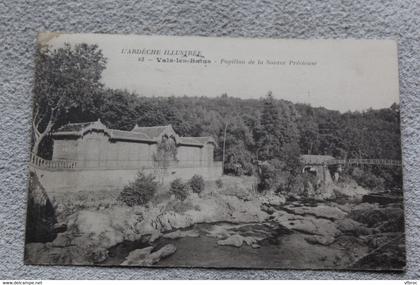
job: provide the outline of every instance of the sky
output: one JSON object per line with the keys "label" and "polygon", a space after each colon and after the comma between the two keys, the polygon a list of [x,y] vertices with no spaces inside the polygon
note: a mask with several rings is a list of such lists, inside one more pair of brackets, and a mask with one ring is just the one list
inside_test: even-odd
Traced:
{"label": "sky", "polygon": [[386,108],[399,101],[397,47],[395,41],[385,40],[298,40],[192,37],[176,37],[154,36],[87,34],[39,34],[39,41],[53,48],[61,47],[66,42],[72,44],[81,43],[98,44],[108,61],[102,80],[106,87],[133,91],[140,96],[199,96],[216,97],[226,93],[230,96],[244,98],[261,98],[271,91],[274,98],[287,100],[297,103],[306,103],[316,107],[320,106],[339,111],[361,111],[370,108]]}

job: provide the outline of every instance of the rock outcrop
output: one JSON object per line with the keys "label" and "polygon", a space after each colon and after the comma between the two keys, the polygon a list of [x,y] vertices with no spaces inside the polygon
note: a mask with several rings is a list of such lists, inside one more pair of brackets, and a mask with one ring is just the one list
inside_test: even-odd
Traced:
{"label": "rock outcrop", "polygon": [[343,219],[347,214],[339,209],[338,208],[326,205],[319,205],[314,207],[302,206],[285,206],[283,209],[294,214],[299,215],[308,215],[320,218],[335,220]]}
{"label": "rock outcrop", "polygon": [[244,243],[248,245],[249,246],[256,247],[255,245],[259,244],[258,243],[258,239],[254,237],[245,237],[238,234],[235,234],[223,240],[220,240],[216,243],[219,245],[225,245],[230,246],[241,247],[243,244]]}
{"label": "rock outcrop", "polygon": [[186,231],[176,230],[176,231],[164,234],[163,237],[165,238],[172,239],[176,239],[186,237],[199,237],[200,235],[200,233],[194,230],[190,230]]}
{"label": "rock outcrop", "polygon": [[366,195],[370,192],[368,190],[360,186],[355,182],[347,182],[349,183],[344,183],[336,184],[332,185],[331,189],[332,189],[337,199],[343,199],[347,201],[348,202],[354,202],[358,203],[362,201],[364,195]]}
{"label": "rock outcrop", "polygon": [[333,238],[341,232],[337,228],[336,224],[330,220],[311,216],[305,216],[293,214],[285,212],[277,211],[272,217],[273,221],[281,225],[287,229],[296,231],[301,232],[307,234],[323,236],[329,238]]}
{"label": "rock outcrop", "polygon": [[129,253],[125,260],[121,265],[124,266],[150,266],[158,262],[162,259],[173,254],[176,250],[175,246],[171,244],[167,244],[158,250],[153,252],[152,252],[154,248],[152,246],[140,249],[135,250]]}
{"label": "rock outcrop", "polygon": [[30,175],[30,179],[28,197],[28,203],[26,225],[26,242],[48,242],[54,240],[57,235],[57,229],[56,225],[57,221],[54,208],[44,188],[40,182],[36,173],[31,171]]}

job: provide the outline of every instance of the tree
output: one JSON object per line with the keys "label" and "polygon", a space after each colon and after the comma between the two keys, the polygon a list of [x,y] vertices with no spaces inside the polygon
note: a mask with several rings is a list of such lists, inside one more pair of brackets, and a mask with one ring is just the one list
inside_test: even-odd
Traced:
{"label": "tree", "polygon": [[279,111],[276,105],[276,103],[270,90],[263,102],[263,109],[260,120],[260,126],[255,132],[257,140],[257,154],[258,158],[267,159],[271,159],[279,153],[281,144],[281,136],[279,127],[281,123]]}
{"label": "tree", "polygon": [[283,147],[288,144],[297,144],[299,139],[299,134],[296,122],[298,115],[296,110],[291,103],[284,101],[275,101],[270,91],[263,102],[263,109],[261,114],[260,123],[254,133],[257,143],[257,156],[261,159],[265,160],[274,158],[276,157],[281,159],[281,156],[283,151]]}
{"label": "tree", "polygon": [[223,140],[223,145],[225,146],[224,172],[237,175],[245,174],[250,175],[252,174],[252,162],[253,155],[250,151],[253,149],[254,143],[252,132],[244,122],[244,119],[240,116],[236,115],[227,119],[226,129],[223,129],[219,138],[219,141]]}
{"label": "tree", "polygon": [[161,140],[158,144],[156,153],[153,154],[153,159],[155,163],[155,171],[159,177],[162,183],[165,175],[167,174],[167,170],[169,167],[171,161],[177,161],[177,148],[176,143],[174,137],[170,136],[164,135]]}
{"label": "tree", "polygon": [[109,128],[123,130],[131,130],[134,126],[138,117],[135,109],[138,99],[135,94],[130,93],[127,91],[123,90],[105,89],[103,93],[102,103],[100,107],[100,113],[101,121]]}
{"label": "tree", "polygon": [[98,106],[100,105],[102,85],[100,81],[102,73],[105,68],[106,60],[97,45],[79,44],[72,46],[66,43],[63,47],[52,50],[44,46],[39,46],[37,49],[34,90],[33,136],[33,145],[32,152],[38,154],[40,145],[45,137],[49,135],[52,130],[69,121],[75,122],[91,120],[97,119],[98,113]]}

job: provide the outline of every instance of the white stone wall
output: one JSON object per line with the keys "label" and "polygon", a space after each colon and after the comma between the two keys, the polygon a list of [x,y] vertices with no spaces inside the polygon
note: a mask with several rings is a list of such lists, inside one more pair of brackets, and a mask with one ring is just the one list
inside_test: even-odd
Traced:
{"label": "white stone wall", "polygon": [[[121,190],[124,186],[135,178],[139,169],[124,170],[116,169],[86,169],[82,170],[72,169],[40,169],[32,167],[30,169],[36,172],[42,184],[45,188],[47,192],[78,191],[105,190]],[[196,174],[203,176],[204,179],[210,181],[218,179],[222,174],[222,167],[221,163],[214,163],[214,165],[205,167],[169,168],[164,178],[164,184],[169,183],[177,178],[187,180]],[[153,174],[155,170],[152,168],[147,169],[143,169],[143,172]]]}

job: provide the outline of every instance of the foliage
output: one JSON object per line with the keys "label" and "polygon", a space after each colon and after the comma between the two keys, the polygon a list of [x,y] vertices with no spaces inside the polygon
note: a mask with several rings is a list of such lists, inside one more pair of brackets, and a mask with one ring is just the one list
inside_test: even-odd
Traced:
{"label": "foliage", "polygon": [[188,197],[189,191],[189,187],[187,183],[181,182],[183,181],[179,178],[173,180],[170,185],[170,193],[174,195],[176,199],[183,201]]}
{"label": "foliage", "polygon": [[269,161],[266,161],[260,165],[258,173],[259,175],[259,179],[258,190],[261,192],[268,191],[272,191],[276,193],[288,194],[290,192],[295,192],[299,189],[296,188],[302,188],[303,182],[298,166],[301,162],[293,162],[297,165],[294,168],[290,162],[289,162],[278,159],[273,159]]}
{"label": "foliage", "polygon": [[125,186],[120,195],[117,199],[123,202],[129,206],[144,205],[148,203],[154,196],[157,190],[158,186],[158,182],[155,181],[155,176],[151,175],[153,174],[146,175],[142,172],[138,172],[136,179]]}
{"label": "foliage", "polygon": [[194,193],[200,193],[204,190],[205,186],[204,180],[202,176],[196,174],[190,179],[189,184],[191,188]]}
{"label": "foliage", "polygon": [[44,46],[39,46],[37,50],[34,87],[34,103],[33,130],[34,134],[33,147],[33,152],[38,154],[38,149],[44,138],[47,137],[52,130],[68,122],[82,122],[96,120],[99,114],[98,110],[101,103],[103,85],[100,80],[102,72],[105,68],[106,60],[97,45],[79,44],[72,46],[66,43],[64,47],[52,50]]}
{"label": "foliage", "polygon": [[223,182],[220,178],[215,181],[216,185],[219,189],[223,187]]}
{"label": "foliage", "polygon": [[257,154],[259,159],[271,159],[279,153],[281,144],[281,135],[279,127],[281,124],[281,120],[279,112],[276,103],[270,91],[263,103],[264,104],[262,113],[260,119],[260,127],[256,130],[257,144],[258,150]]}
{"label": "foliage", "polygon": [[263,101],[263,108],[260,119],[260,124],[255,130],[255,135],[257,143],[257,153],[258,159],[266,160],[281,157],[281,153],[284,152],[284,148],[287,144],[296,143],[298,138],[298,131],[296,123],[297,113],[293,105],[289,103],[278,101],[274,99],[270,91]]}
{"label": "foliage", "polygon": [[368,170],[363,170],[359,168],[355,167],[357,168],[354,168],[351,174],[351,175],[360,186],[371,189],[383,189],[385,180],[384,178],[376,176],[375,174]]}
{"label": "foliage", "polygon": [[288,171],[293,175],[297,175],[300,171],[302,168],[300,157],[300,150],[299,145],[295,142],[291,143],[287,143],[283,146],[280,158],[283,163],[284,163],[284,167],[281,170]]}
{"label": "foliage", "polygon": [[281,175],[282,169],[284,165],[279,159],[274,159],[269,161],[264,162],[259,168],[259,180],[258,189],[260,192],[267,191],[276,191],[282,189],[285,181]]}
{"label": "foliage", "polygon": [[250,117],[243,117],[239,115],[229,116],[226,132],[226,148],[224,168],[224,173],[239,176],[244,174],[248,175],[252,175],[253,171],[252,162],[253,155],[252,150],[254,147],[254,141],[252,131],[248,125],[244,122]]}
{"label": "foliage", "polygon": [[318,185],[318,178],[314,174],[306,172],[299,176],[301,178],[303,189],[303,193],[298,193],[304,196],[303,197],[307,198],[311,198],[309,197],[314,194],[314,191],[321,185]]}
{"label": "foliage", "polygon": [[135,109],[138,99],[135,94],[130,93],[122,90],[107,89],[102,92],[102,103],[100,107],[101,120],[108,128],[115,129],[126,130],[130,130],[134,127],[137,117],[137,113]]}
{"label": "foliage", "polygon": [[165,136],[163,136],[161,141],[157,146],[157,150],[155,154],[153,156],[154,161],[157,162],[158,167],[161,168],[165,169],[169,167],[170,160],[171,161],[176,161],[177,149],[175,141],[173,137],[169,137]]}

